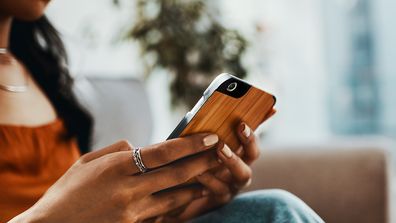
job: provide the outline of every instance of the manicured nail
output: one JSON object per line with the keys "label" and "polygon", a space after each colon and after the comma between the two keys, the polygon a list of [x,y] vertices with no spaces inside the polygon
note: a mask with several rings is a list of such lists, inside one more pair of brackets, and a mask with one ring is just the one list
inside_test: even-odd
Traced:
{"label": "manicured nail", "polygon": [[206,146],[211,146],[216,144],[219,140],[218,136],[216,134],[212,134],[207,136],[203,139],[203,144]]}
{"label": "manicured nail", "polygon": [[251,132],[250,128],[245,124],[244,123],[243,135],[247,138],[250,136]]}
{"label": "manicured nail", "polygon": [[227,158],[231,158],[233,155],[233,153],[230,149],[225,143],[221,151],[225,157],[226,156]]}

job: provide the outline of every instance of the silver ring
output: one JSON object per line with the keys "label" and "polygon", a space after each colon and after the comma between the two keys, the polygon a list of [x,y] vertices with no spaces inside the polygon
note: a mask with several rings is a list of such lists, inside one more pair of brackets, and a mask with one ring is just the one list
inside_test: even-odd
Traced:
{"label": "silver ring", "polygon": [[133,148],[132,152],[132,156],[136,166],[137,166],[141,173],[144,173],[148,171],[148,170],[144,164],[142,159],[141,156],[141,149],[140,147],[136,147],[134,148]]}

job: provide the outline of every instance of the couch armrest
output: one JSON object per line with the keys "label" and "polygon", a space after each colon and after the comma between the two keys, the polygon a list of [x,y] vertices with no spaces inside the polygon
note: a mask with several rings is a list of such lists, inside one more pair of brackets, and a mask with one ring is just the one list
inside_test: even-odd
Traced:
{"label": "couch armrest", "polygon": [[347,223],[354,222],[364,223],[367,222],[388,222],[388,180],[386,152],[381,149],[307,149],[305,150],[273,150],[265,151],[253,167],[254,176],[252,185],[247,190],[254,190],[266,188],[280,188],[291,192],[299,197],[303,200],[311,207],[327,222]]}

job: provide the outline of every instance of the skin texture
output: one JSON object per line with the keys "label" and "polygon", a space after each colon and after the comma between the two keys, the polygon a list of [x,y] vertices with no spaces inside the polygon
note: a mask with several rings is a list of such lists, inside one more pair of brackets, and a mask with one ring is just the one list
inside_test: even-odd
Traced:
{"label": "skin texture", "polygon": [[[197,152],[208,151],[199,156],[186,159],[175,164],[163,167],[142,175],[133,164],[131,158],[131,146],[127,141],[122,141],[106,148],[82,156],[46,193],[31,209],[10,222],[124,222],[142,222],[146,220],[168,212],[179,207],[187,204],[193,200],[205,196],[201,187],[183,188],[153,195],[153,193],[181,184],[211,168],[219,166],[215,152],[210,150],[211,146],[203,146],[203,138],[208,134],[200,134],[192,136],[173,140],[151,146],[149,152],[159,155],[167,154],[162,159],[161,166],[181,157],[179,155],[163,152],[178,148],[183,148],[183,155],[190,155]],[[147,159],[147,163],[152,162]]]}
{"label": "skin texture", "polygon": [[[237,194],[239,190],[250,185],[252,175],[252,171],[249,165],[253,163],[260,156],[260,151],[256,141],[256,137],[247,125],[242,122],[237,129],[238,137],[242,145],[234,154],[232,151],[230,157],[225,156],[222,149],[225,145],[220,142],[217,148],[216,152],[219,158],[218,161],[223,167],[214,172],[207,172],[196,177],[196,179],[210,191],[211,195],[197,199],[177,211],[158,218],[157,222],[183,222],[203,214],[209,211],[219,207],[227,203]],[[250,133],[247,137],[243,132],[248,132]],[[248,131],[244,130],[248,127]]]}
{"label": "skin texture", "polygon": [[[127,141],[122,141],[101,150],[89,153],[81,157],[45,194],[33,207],[15,218],[9,222],[158,222],[183,222],[205,213],[226,203],[235,195],[238,190],[249,183],[251,176],[251,168],[245,163],[251,163],[260,155],[253,132],[249,137],[244,136],[241,129],[240,134],[243,145],[237,154],[231,153],[230,157],[225,156],[223,152],[224,144],[220,141],[212,145],[204,145],[205,138],[213,134],[197,134],[186,137],[171,140],[154,145],[142,148],[142,156],[146,165],[153,170],[141,175],[131,159],[131,151],[132,147]],[[196,177],[204,186],[186,187],[164,192],[161,191],[187,182]],[[207,171],[220,166],[221,167],[217,172],[213,173]],[[198,153],[198,155],[191,157],[190,155]],[[178,160],[184,157],[190,157],[186,159]],[[153,157],[148,159],[143,157]]]}
{"label": "skin texture", "polygon": [[0,14],[5,17],[12,17],[16,18],[20,20],[29,21],[33,21],[41,17],[44,13],[44,11],[47,5],[50,1],[51,0],[2,0],[0,3]]}
{"label": "skin texture", "polygon": [[[36,84],[28,70],[18,60],[16,63],[11,65],[7,64],[0,64],[0,83],[7,85],[19,85],[23,83],[26,76],[29,86],[28,92],[17,94],[0,90],[0,120],[1,124],[36,126],[54,121],[56,118],[56,114],[55,110],[48,99],[38,85]],[[7,48],[12,20],[15,18],[21,19],[32,20],[37,19],[43,15],[45,7],[49,1],[33,0],[0,0],[0,47]]]}
{"label": "skin texture", "polygon": [[[247,138],[243,133],[246,127],[241,123],[236,130],[242,145],[237,154],[231,153],[230,157],[225,156],[223,152],[224,145],[220,140],[209,146],[204,145],[204,138],[212,134],[206,133],[198,134],[182,138],[171,140],[142,148],[142,157],[146,166],[154,170],[141,175],[132,160],[130,143],[123,141],[97,151],[89,153],[81,157],[44,195],[33,207],[11,220],[10,222],[116,222],[181,222],[191,219],[228,202],[241,188],[249,183],[251,178],[251,170],[249,166],[259,156],[259,150],[253,132]],[[31,77],[29,73],[19,61],[16,66],[12,68],[0,65],[0,79],[1,83],[18,82],[23,75],[28,76],[29,86],[29,91],[22,94],[17,94],[0,91],[0,124],[10,124],[32,126],[46,124],[56,119],[56,114],[52,105]],[[7,47],[11,23],[14,18],[32,21],[43,15],[46,6],[49,1],[41,0],[1,0],[0,5],[0,47]],[[158,191],[182,184],[193,178],[197,179],[203,186],[185,187],[165,192],[157,193]],[[181,160],[178,159],[197,153],[196,156]],[[216,166],[216,171],[208,171]]]}

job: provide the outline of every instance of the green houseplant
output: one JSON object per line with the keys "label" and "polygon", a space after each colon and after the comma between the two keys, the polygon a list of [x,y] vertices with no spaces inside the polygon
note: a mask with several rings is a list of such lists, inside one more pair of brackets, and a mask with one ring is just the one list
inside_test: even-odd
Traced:
{"label": "green houseplant", "polygon": [[[218,13],[211,2],[204,0],[136,0],[137,19],[135,23],[129,28],[125,38],[138,41],[141,48],[142,56],[146,66],[147,74],[150,74],[154,68],[167,69],[169,74],[173,75],[170,88],[171,92],[172,105],[184,105],[191,108],[199,98],[204,90],[212,79],[218,74],[222,72],[229,72],[241,77],[246,76],[246,70],[241,62],[241,58],[247,46],[247,42],[243,36],[236,30],[228,29],[219,22],[215,15]],[[114,0],[115,4],[121,4],[116,0]]]}

